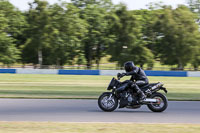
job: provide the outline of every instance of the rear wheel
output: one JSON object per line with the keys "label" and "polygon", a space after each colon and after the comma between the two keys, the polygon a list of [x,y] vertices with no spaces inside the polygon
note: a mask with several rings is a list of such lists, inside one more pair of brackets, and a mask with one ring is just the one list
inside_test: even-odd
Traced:
{"label": "rear wheel", "polygon": [[168,101],[166,97],[167,96],[165,96],[162,94],[157,92],[153,94],[149,97],[157,100],[157,102],[155,103],[151,103],[147,105],[150,110],[154,112],[162,112],[166,109],[168,105]]}
{"label": "rear wheel", "polygon": [[104,111],[110,112],[115,110],[116,109],[118,105],[118,101],[116,97],[111,93],[107,92],[109,93],[104,93],[101,95],[100,96],[98,100],[98,104],[100,108]]}

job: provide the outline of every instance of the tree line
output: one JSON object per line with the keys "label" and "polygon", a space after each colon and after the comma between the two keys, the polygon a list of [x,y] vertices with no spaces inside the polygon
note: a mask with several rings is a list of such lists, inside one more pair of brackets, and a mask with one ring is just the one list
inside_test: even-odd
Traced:
{"label": "tree line", "polygon": [[69,3],[64,1],[51,5],[47,1],[41,0],[35,0],[29,4],[29,11],[21,11],[18,9],[7,0],[0,0],[0,62],[8,66],[17,62],[24,64],[30,63],[44,65],[55,65],[62,66],[66,64],[75,65],[86,65],[89,70],[93,64],[97,64],[98,68],[101,58],[110,55],[110,62],[117,62],[117,66],[123,66],[123,63],[129,60],[133,60],[136,65],[143,66],[153,67],[155,60],[159,60],[163,65],[176,65],[179,70],[183,69],[188,64],[192,64],[194,69],[198,69],[200,62],[200,34],[199,30],[200,20],[200,10],[199,8],[200,0],[188,0],[189,6],[179,5],[175,10],[170,6],[159,4],[150,4],[149,9],[137,10],[127,10],[127,6],[122,3],[115,5],[109,0],[73,0]]}

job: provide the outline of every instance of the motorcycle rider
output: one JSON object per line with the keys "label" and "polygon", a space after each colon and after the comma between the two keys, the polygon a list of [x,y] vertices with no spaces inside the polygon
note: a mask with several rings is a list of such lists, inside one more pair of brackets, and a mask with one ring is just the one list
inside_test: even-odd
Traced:
{"label": "motorcycle rider", "polygon": [[144,71],[139,67],[135,66],[133,62],[131,61],[129,61],[124,64],[124,68],[126,72],[127,73],[118,73],[118,75],[117,76],[121,78],[121,77],[126,76],[131,76],[131,79],[127,82],[129,82],[128,84],[130,87],[131,88],[135,90],[139,96],[139,100],[141,101],[145,99],[146,97],[142,90],[139,87],[146,85],[149,83],[148,79]]}

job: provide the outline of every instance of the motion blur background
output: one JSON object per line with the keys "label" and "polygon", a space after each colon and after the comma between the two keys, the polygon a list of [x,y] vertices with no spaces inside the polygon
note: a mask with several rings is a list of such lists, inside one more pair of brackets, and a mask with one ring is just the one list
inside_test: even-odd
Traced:
{"label": "motion blur background", "polygon": [[13,68],[21,67],[26,68],[39,68],[96,69],[121,69],[125,61],[132,60],[139,66],[149,70],[198,70],[200,63],[200,35],[199,30],[200,4],[200,0],[187,0],[189,1],[180,0],[174,1],[170,0],[161,2],[144,0],[138,1],[122,1],[122,3],[116,0],[81,0],[61,1],[51,0],[47,1],[43,0],[9,0],[0,0],[0,57],[1,67],[6,68],[6,67]]}

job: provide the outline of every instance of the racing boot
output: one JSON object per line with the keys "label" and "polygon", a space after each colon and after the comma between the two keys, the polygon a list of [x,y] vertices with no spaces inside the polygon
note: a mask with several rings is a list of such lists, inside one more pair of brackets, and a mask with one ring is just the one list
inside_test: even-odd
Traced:
{"label": "racing boot", "polygon": [[139,95],[139,102],[144,102],[142,101],[146,99],[146,98],[145,94],[140,90],[141,91],[137,92]]}
{"label": "racing boot", "polygon": [[142,92],[144,91],[140,91],[142,90],[138,87],[139,86],[135,84],[134,87],[135,85],[135,89],[139,97],[139,102],[142,102],[145,98],[146,100],[146,97],[144,93]]}

